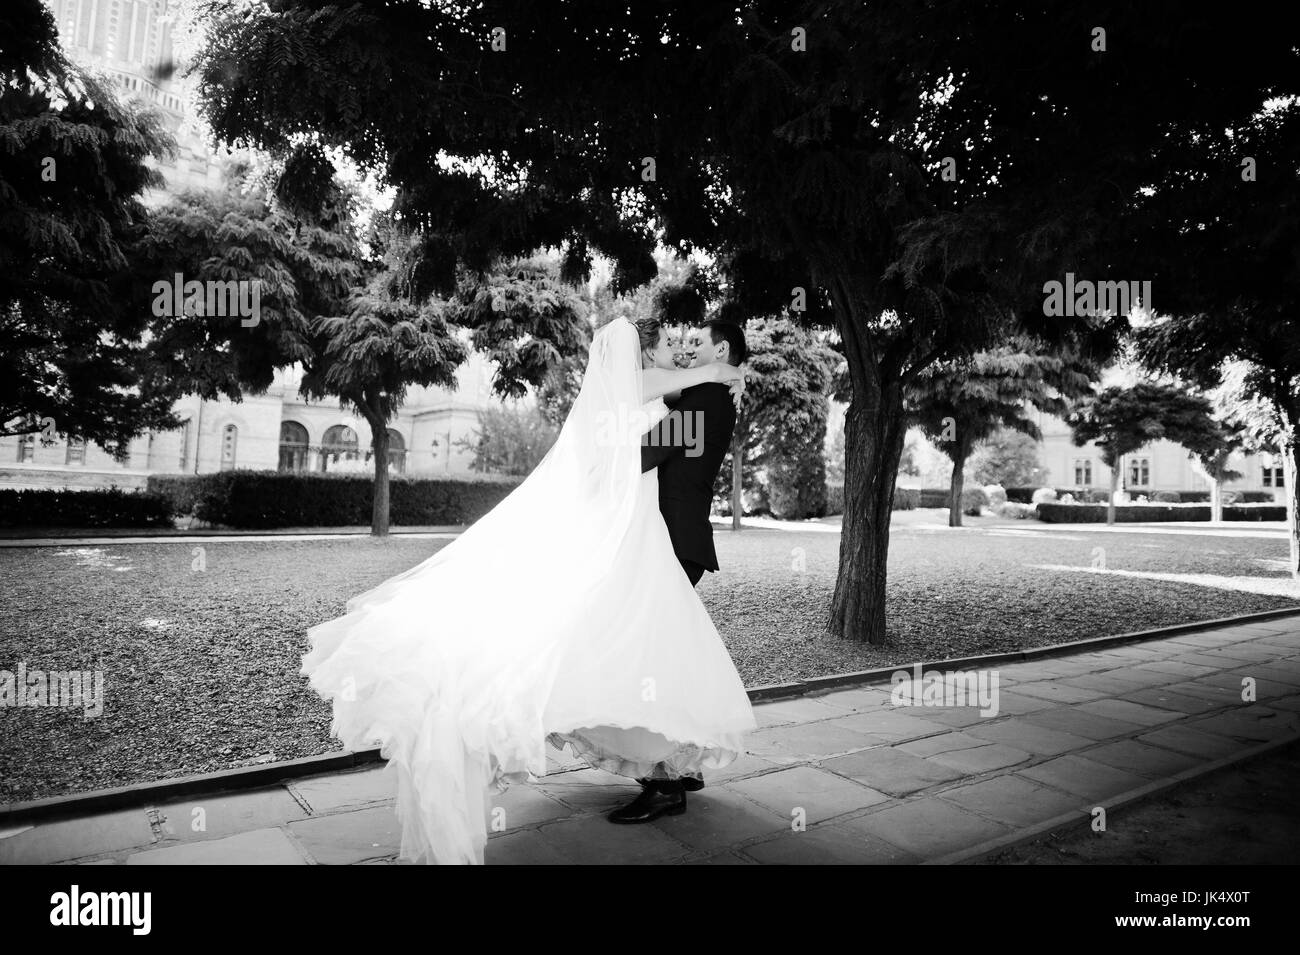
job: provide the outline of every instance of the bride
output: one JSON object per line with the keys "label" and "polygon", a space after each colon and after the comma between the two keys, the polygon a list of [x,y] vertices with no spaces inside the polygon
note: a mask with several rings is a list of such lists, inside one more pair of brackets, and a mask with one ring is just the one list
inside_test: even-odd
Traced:
{"label": "bride", "polygon": [[724,645],[675,555],[657,504],[657,472],[640,472],[640,437],[668,413],[663,396],[706,382],[734,383],[742,372],[725,362],[689,369],[654,368],[634,323],[619,317],[595,334],[581,390],[553,448],[519,487],[450,544],[425,561],[347,602],[346,615],[311,628],[302,672],[322,697],[333,701],[332,733],[352,750],[378,744],[396,778],[402,859],[428,863],[483,863],[491,793],[546,772],[546,742],[570,746],[591,765],[634,778],[682,776],[725,766],[742,752],[742,735],[755,728],[752,707]]}

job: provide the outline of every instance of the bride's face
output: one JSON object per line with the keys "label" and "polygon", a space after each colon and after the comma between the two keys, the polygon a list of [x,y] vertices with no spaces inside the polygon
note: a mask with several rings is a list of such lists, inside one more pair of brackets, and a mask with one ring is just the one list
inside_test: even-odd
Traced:
{"label": "bride's face", "polygon": [[673,351],[669,342],[668,332],[666,328],[661,328],[657,345],[654,349],[643,352],[643,367],[656,367],[666,369],[675,369],[677,366],[674,361]]}

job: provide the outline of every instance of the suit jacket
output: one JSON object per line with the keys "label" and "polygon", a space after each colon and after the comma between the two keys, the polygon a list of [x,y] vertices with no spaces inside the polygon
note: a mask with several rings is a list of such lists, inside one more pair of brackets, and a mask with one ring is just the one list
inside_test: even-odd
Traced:
{"label": "suit jacket", "polygon": [[705,383],[682,391],[680,398],[670,409],[670,414],[643,437],[641,450],[642,472],[658,467],[659,503],[677,558],[696,562],[712,572],[718,569],[710,517],[714,483],[731,442],[736,420],[735,408],[727,384]]}

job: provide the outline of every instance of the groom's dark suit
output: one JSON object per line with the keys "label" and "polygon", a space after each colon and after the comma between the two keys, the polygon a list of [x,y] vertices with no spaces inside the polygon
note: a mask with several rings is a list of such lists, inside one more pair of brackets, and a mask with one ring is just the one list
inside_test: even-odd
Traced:
{"label": "groom's dark suit", "polygon": [[[670,409],[671,413],[643,438],[641,453],[642,472],[658,467],[659,504],[676,555],[694,586],[706,570],[717,571],[718,567],[709,517],[713,495],[713,486],[732,439],[736,414],[729,387],[718,383],[708,383],[682,390],[680,399]],[[683,421],[689,415],[695,429],[691,436],[696,445],[688,449],[684,436]]]}

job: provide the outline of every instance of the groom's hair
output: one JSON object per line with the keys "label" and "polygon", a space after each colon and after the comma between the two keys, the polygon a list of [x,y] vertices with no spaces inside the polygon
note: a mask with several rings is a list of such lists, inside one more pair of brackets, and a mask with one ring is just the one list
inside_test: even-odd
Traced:
{"label": "groom's hair", "polygon": [[720,319],[714,319],[705,323],[705,328],[709,331],[712,341],[716,345],[725,340],[729,344],[728,363],[739,366],[747,357],[747,348],[743,332],[739,325],[732,322]]}

